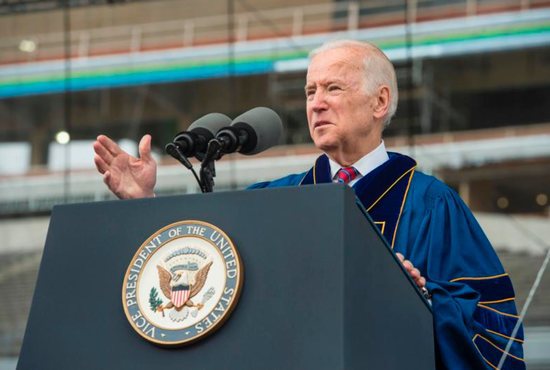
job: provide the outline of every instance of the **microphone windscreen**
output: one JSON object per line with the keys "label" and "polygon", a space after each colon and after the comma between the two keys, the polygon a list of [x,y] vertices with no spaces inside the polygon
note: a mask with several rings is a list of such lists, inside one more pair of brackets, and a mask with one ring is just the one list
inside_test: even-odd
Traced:
{"label": "microphone windscreen", "polygon": [[219,113],[210,113],[193,122],[189,127],[188,130],[193,132],[196,134],[205,138],[207,142],[215,137],[216,133],[221,129],[230,125],[232,120],[227,116],[223,114]]}
{"label": "microphone windscreen", "polygon": [[270,108],[262,107],[256,107],[244,113],[237,117],[232,121],[231,126],[240,129],[244,129],[248,133],[249,138],[239,151],[241,153],[247,155],[251,155],[259,153],[279,143],[282,135],[283,128],[281,119],[277,113]]}

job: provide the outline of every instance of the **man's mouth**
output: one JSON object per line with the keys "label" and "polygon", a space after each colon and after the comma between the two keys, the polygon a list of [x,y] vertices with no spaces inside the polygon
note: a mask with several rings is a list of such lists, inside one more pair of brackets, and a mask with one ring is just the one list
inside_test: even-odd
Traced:
{"label": "man's mouth", "polygon": [[314,129],[328,125],[331,125],[332,123],[328,121],[324,121],[320,120],[322,121],[316,121],[314,124]]}

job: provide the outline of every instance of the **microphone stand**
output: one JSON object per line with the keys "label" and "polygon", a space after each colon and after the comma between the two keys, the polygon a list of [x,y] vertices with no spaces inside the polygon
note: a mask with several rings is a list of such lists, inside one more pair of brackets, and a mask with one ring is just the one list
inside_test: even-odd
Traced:
{"label": "microphone stand", "polygon": [[[200,187],[201,192],[205,193],[206,191],[202,182],[197,175],[194,169],[192,164],[187,157],[186,157],[178,146],[172,143],[168,143],[165,148],[165,152],[167,153],[182,164],[191,171]],[[214,174],[215,177],[215,171]],[[202,173],[201,176],[202,178]]]}
{"label": "microphone stand", "polygon": [[173,158],[177,160],[187,168],[187,169],[191,170],[194,168],[188,159],[183,153],[179,147],[173,143],[168,143],[165,148],[165,152],[172,156]]}
{"label": "microphone stand", "polygon": [[[199,176],[197,176],[192,164],[182,151],[176,144],[172,143],[167,144],[164,151],[177,160],[192,172],[200,188],[202,193],[213,192],[214,184],[214,177],[216,176],[215,165],[215,160],[220,159],[222,155],[222,145],[220,141],[216,139],[213,139],[209,141],[206,152],[201,162],[201,167],[199,172]],[[197,154],[197,158],[200,160],[201,155]]]}
{"label": "microphone stand", "polygon": [[209,141],[204,157],[201,162],[200,179],[201,186],[204,188],[203,192],[212,192],[214,187],[215,167],[215,161],[220,159],[224,154],[239,151],[242,149],[242,143],[246,143],[249,138],[249,133],[244,129],[240,129],[237,127],[227,127],[218,131],[217,136]]}
{"label": "microphone stand", "polygon": [[222,153],[222,145],[220,141],[216,139],[213,139],[209,141],[207,149],[204,157],[201,163],[200,176],[200,182],[203,193],[209,192],[213,192],[214,182],[214,177],[216,176],[215,165],[215,160],[221,159]]}

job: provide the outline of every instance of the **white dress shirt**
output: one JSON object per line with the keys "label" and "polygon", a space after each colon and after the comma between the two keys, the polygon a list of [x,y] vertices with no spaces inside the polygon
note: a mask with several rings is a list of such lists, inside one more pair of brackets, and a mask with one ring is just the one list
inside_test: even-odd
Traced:
{"label": "white dress shirt", "polygon": [[[388,154],[385,148],[384,142],[382,141],[379,146],[369,153],[364,156],[352,165],[359,173],[357,177],[351,181],[347,185],[352,186],[363,177],[379,166],[386,162],[389,158]],[[333,180],[333,182],[337,182],[336,174],[341,167],[343,166],[332,160],[329,156],[329,160],[331,172],[331,177]]]}

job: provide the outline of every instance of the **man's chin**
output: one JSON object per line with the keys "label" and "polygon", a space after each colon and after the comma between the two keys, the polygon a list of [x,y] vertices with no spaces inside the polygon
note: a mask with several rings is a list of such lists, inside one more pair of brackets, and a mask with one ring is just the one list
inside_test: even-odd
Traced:
{"label": "man's chin", "polygon": [[314,143],[317,148],[322,151],[326,153],[329,153],[334,150],[338,147],[338,143],[337,143],[333,140],[325,140],[318,138],[320,139],[314,139]]}

